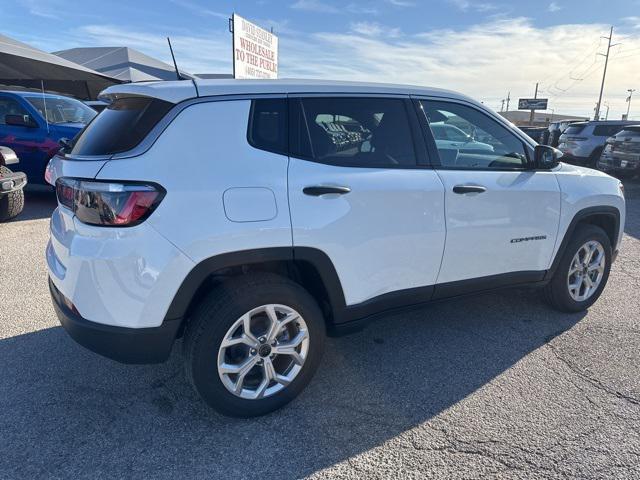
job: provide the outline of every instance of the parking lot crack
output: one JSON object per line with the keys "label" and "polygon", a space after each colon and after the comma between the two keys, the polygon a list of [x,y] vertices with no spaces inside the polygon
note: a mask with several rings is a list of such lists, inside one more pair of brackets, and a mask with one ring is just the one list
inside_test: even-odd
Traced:
{"label": "parking lot crack", "polygon": [[[619,391],[616,389],[605,384],[600,380],[588,374],[562,355],[551,343],[546,343],[550,350],[556,358],[578,377],[587,382],[599,390],[616,397],[633,405],[638,406],[640,405],[640,399]],[[592,403],[594,402],[589,399]]]}

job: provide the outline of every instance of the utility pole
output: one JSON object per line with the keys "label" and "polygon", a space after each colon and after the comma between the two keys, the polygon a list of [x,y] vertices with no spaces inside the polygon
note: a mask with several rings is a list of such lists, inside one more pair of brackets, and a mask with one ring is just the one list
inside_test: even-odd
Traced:
{"label": "utility pole", "polygon": [[[533,108],[530,112],[530,117],[529,124],[532,125],[533,125],[535,111]],[[535,91],[534,95],[534,99],[537,99],[538,89],[538,83],[536,83]]]}
{"label": "utility pole", "polygon": [[510,96],[510,92],[508,92],[508,95],[506,101],[506,110],[509,111]]}
{"label": "utility pole", "polygon": [[629,95],[627,99],[628,106],[627,109],[626,120],[630,119],[629,118],[629,114],[630,110],[631,100],[633,92],[635,92],[635,89],[628,89]]}
{"label": "utility pole", "polygon": [[500,112],[503,112],[504,110],[505,99],[502,99],[501,102],[501,107]]}
{"label": "utility pole", "polygon": [[608,60],[611,47],[616,45],[611,43],[613,35],[613,25],[610,30],[610,35],[607,37],[602,37],[608,40],[607,50],[607,54],[602,54],[598,53],[598,55],[605,56],[605,62],[599,97],[596,107],[594,118],[594,120],[599,120],[600,115],[600,111],[607,70]]}

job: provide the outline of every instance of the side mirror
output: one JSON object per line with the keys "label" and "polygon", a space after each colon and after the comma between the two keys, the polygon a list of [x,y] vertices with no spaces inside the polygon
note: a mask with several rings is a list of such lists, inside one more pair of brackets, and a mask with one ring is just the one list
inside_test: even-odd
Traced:
{"label": "side mirror", "polygon": [[37,127],[37,124],[33,121],[29,115],[5,115],[5,124],[13,126],[19,126],[31,128]]}
{"label": "side mirror", "polygon": [[551,169],[557,166],[561,157],[563,155],[561,151],[549,146],[545,145],[537,145],[534,150],[534,168],[539,169]]}

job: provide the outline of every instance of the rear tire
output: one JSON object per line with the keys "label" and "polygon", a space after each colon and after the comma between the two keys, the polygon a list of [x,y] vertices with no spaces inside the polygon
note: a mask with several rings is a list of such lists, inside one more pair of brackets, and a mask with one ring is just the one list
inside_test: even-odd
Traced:
{"label": "rear tire", "polygon": [[603,152],[603,147],[598,147],[600,148],[596,148],[589,158],[586,166],[590,168],[597,169],[598,167],[598,163]]}
{"label": "rear tire", "polygon": [[[612,255],[612,248],[609,238],[602,228],[594,225],[587,224],[578,226],[565,250],[551,281],[545,286],[544,291],[547,301],[556,309],[563,312],[573,313],[586,310],[598,299],[607,283],[610,271]],[[595,270],[587,274],[592,276],[580,283],[580,278],[584,278],[583,267],[576,269],[580,262],[576,263],[576,259],[580,259],[580,253],[589,251],[589,246],[594,246],[598,252],[601,246],[604,263],[600,277]],[[595,283],[591,278],[599,279],[592,291],[586,291],[588,282]],[[593,261],[587,260],[586,273],[594,265],[598,257],[593,256]],[[579,283],[581,285],[572,291],[571,286]],[[573,275],[569,273],[573,270],[577,271]]]}
{"label": "rear tire", "polygon": [[[21,213],[24,207],[24,193],[22,189],[0,196],[0,222],[5,221],[14,217]],[[0,176],[13,173],[10,169],[5,166],[0,165]]]}
{"label": "rear tire", "polygon": [[[248,417],[263,415],[280,408],[295,398],[310,381],[318,367],[324,349],[325,325],[322,314],[316,302],[306,290],[289,279],[274,274],[260,273],[231,278],[213,290],[199,305],[187,325],[183,346],[186,375],[199,395],[210,407],[227,416]],[[260,309],[274,305],[283,311],[293,312],[286,316],[279,310],[278,322],[272,323],[268,314]],[[301,338],[306,335],[305,342],[296,347],[300,353],[275,353],[277,349],[285,349],[296,341],[293,337]],[[224,373],[226,368],[250,365],[244,374]],[[280,337],[268,335],[271,324],[282,327]],[[251,326],[248,330],[242,320],[248,316]],[[227,352],[235,348],[232,356]],[[288,329],[294,329],[290,337]],[[293,320],[286,322],[290,315]],[[254,311],[260,312],[252,317]],[[249,398],[255,393],[256,398]]]}

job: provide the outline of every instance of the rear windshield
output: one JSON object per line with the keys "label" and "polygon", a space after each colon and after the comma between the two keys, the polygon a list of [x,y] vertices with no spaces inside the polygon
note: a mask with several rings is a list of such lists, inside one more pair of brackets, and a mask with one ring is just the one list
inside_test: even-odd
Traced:
{"label": "rear windshield", "polygon": [[89,123],[79,135],[70,153],[74,155],[109,155],[127,151],[138,145],[171,108],[174,104],[157,99],[145,97],[131,97],[116,100],[105,109]]}
{"label": "rear windshield", "polygon": [[605,136],[607,137],[612,136],[619,132],[623,127],[622,125],[597,125],[594,129],[593,136]]}
{"label": "rear windshield", "polygon": [[582,132],[586,126],[586,124],[578,124],[576,125],[569,125],[563,133],[569,135],[573,135],[578,134]]}

